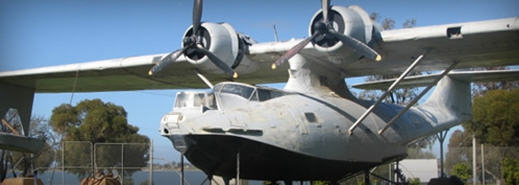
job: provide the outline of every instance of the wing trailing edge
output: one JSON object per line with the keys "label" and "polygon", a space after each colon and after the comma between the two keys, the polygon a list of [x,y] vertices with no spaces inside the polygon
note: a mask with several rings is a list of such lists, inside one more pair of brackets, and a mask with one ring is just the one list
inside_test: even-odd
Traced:
{"label": "wing trailing edge", "polygon": [[[519,80],[519,69],[512,69],[508,70],[495,70],[473,71],[453,71],[448,74],[450,78],[461,81],[474,82],[497,81],[508,81]],[[419,87],[427,86],[433,83],[436,78],[440,76],[440,72],[436,74],[432,74],[412,76],[407,77],[397,85],[398,88],[402,88]],[[388,88],[396,79],[390,79],[374,81],[357,84],[353,85],[352,87],[360,89],[373,90],[384,90]]]}

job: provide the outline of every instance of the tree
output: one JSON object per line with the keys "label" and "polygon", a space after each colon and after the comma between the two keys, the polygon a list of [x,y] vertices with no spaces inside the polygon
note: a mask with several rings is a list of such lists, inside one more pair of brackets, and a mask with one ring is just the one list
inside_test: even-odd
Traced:
{"label": "tree", "polygon": [[519,184],[519,159],[515,158],[507,158],[503,160],[503,175],[505,180],[505,184],[508,185],[514,185]]}
{"label": "tree", "polygon": [[[55,148],[53,147],[56,141],[54,133],[49,129],[45,119],[40,116],[34,116],[31,118],[30,125],[29,136],[35,138],[41,139],[45,141],[41,152],[37,153],[32,156],[26,153],[6,150],[0,150],[0,183],[6,177],[8,168],[15,168],[15,170],[21,170],[22,172],[21,176],[26,176],[30,174],[29,169],[33,166],[41,172],[46,170],[54,160]],[[3,118],[11,125],[13,126],[14,130],[8,129],[3,123],[0,127],[1,132],[17,132],[22,135],[21,120],[16,109],[10,109]],[[21,165],[13,165],[18,161],[22,161]]]}
{"label": "tree", "polygon": [[519,146],[519,121],[519,95],[519,89],[512,90],[495,90],[489,91],[483,96],[474,97],[473,110],[473,116],[472,120],[464,123],[463,126],[468,131],[476,136],[478,140],[484,143],[487,143],[498,146]]}
{"label": "tree", "polygon": [[411,28],[415,26],[416,26],[416,20],[414,19],[407,19],[403,24],[403,28]]}
{"label": "tree", "polygon": [[[505,167],[507,158],[519,158],[519,140],[517,136],[519,133],[519,119],[517,116],[519,113],[519,89],[505,90],[488,90],[495,88],[503,88],[507,87],[506,85],[486,84],[485,86],[479,87],[473,102],[472,120],[462,124],[466,131],[461,135],[457,136],[453,135],[449,144],[449,151],[447,157],[447,166],[451,163],[462,160],[459,156],[465,156],[470,159],[472,158],[471,147],[471,138],[473,134],[480,143],[495,145],[491,146],[486,145],[485,150],[485,160],[490,162],[485,164],[485,172],[494,178],[499,184],[504,180],[506,184],[510,179],[505,177],[505,174],[511,174],[505,171],[507,168]],[[451,145],[466,146],[465,148],[457,148],[451,149]],[[449,158],[451,156],[458,156],[457,159]],[[457,138],[459,140],[452,140]]]}
{"label": "tree", "polygon": [[[519,88],[519,80],[514,80],[516,81],[498,81],[482,82],[474,83],[472,91],[473,96],[475,97],[479,96],[483,96],[486,92],[491,90],[506,89],[510,89]],[[507,67],[502,66],[498,66],[496,67],[495,67],[474,68],[474,70],[482,70],[480,69],[487,70],[505,70],[509,68]]]}
{"label": "tree", "polygon": [[458,177],[464,182],[466,183],[468,179],[472,177],[471,173],[472,171],[471,167],[468,164],[464,163],[458,163],[453,166],[453,170],[452,170],[451,174]]}
{"label": "tree", "polygon": [[454,165],[461,163],[470,163],[471,158],[472,160],[472,155],[470,147],[472,146],[472,143],[471,136],[469,135],[465,132],[461,130],[457,130],[452,133],[452,134],[448,143],[448,151],[446,154],[445,163],[445,167],[450,174],[452,174],[451,169],[453,169]]}
{"label": "tree", "polygon": [[[138,128],[127,123],[127,113],[123,107],[115,105],[111,103],[105,103],[99,99],[93,100],[83,100],[75,106],[68,104],[63,104],[53,109],[50,124],[53,130],[62,136],[62,141],[87,141],[94,145],[97,143],[149,143],[148,137],[138,134]],[[96,151],[96,164],[99,166],[109,166],[122,165],[120,161],[121,147],[115,149],[111,148],[101,148]],[[146,165],[149,158],[147,146],[124,148],[124,159],[133,159],[131,163],[133,167],[137,166],[142,167]],[[85,164],[86,161],[90,161],[90,148],[78,145],[73,145],[65,147],[65,156],[71,159],[81,159],[85,161],[75,161],[79,164]],[[75,174],[85,175],[86,171],[72,170]],[[91,167],[94,166],[92,161]]]}
{"label": "tree", "polygon": [[41,116],[32,116],[30,124],[30,131],[29,136],[32,137],[42,139],[45,141],[43,147],[40,152],[35,154],[31,161],[30,155],[25,153],[19,152],[13,152],[13,160],[16,161],[20,160],[24,160],[24,164],[17,167],[18,170],[22,170],[23,172],[22,176],[28,175],[31,164],[34,165],[34,168],[38,168],[40,173],[46,171],[46,168],[50,166],[55,159],[55,154],[58,141],[54,132],[53,133],[45,118]]}

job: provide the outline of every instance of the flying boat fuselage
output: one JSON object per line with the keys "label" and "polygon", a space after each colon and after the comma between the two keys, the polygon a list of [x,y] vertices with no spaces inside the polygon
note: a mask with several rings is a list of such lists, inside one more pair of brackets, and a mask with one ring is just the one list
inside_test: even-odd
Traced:
{"label": "flying boat fuselage", "polygon": [[[392,159],[401,158],[406,155],[405,132],[399,132],[392,128],[385,136],[376,133],[387,123],[384,119],[373,113],[353,135],[348,134],[348,129],[366,108],[358,102],[334,95],[313,96],[300,93],[230,82],[217,84],[210,92],[178,92],[173,111],[165,115],[161,122],[161,133],[171,139],[176,149],[183,153],[192,163],[207,173],[231,178],[236,172],[236,155],[240,153],[241,176],[245,178],[270,180],[281,179],[305,180],[320,179],[336,179],[375,166]],[[383,105],[374,112],[391,110],[396,114],[395,108],[390,105]],[[404,125],[396,124],[393,128],[405,130]]]}

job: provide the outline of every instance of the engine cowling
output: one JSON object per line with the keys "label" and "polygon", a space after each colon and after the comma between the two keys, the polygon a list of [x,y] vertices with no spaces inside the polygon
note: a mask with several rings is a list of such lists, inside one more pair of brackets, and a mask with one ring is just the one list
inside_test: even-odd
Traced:
{"label": "engine cowling", "polygon": [[[374,28],[373,23],[368,14],[361,8],[357,6],[350,6],[346,7],[338,6],[332,6],[329,12],[328,19],[333,26],[334,30],[345,35],[348,35],[356,39],[369,45],[373,45],[374,34],[378,34],[378,29]],[[354,52],[352,48],[346,46],[336,38],[326,36],[326,34],[321,36],[316,37],[312,43],[318,51],[327,52],[340,52],[342,57],[346,57],[337,60],[351,59],[356,60],[361,57],[358,53]],[[323,17],[322,10],[318,10],[314,15],[310,22],[309,29],[309,33],[310,37],[317,29],[315,25],[322,21]]]}
{"label": "engine cowling", "polygon": [[[245,40],[242,35],[238,33],[227,23],[216,23],[206,22],[201,24],[199,37],[201,37],[200,45],[210,51],[220,59],[227,65],[233,69],[238,68],[237,72],[248,72],[247,70],[243,70],[249,62],[244,53],[250,41],[251,40]],[[216,74],[223,74],[224,72],[214,65],[205,54],[189,49],[185,53],[185,57],[188,62],[196,66],[196,67],[204,72]],[[193,30],[191,25],[184,33],[184,38],[190,38],[193,34]],[[184,42],[181,46],[184,47]]]}

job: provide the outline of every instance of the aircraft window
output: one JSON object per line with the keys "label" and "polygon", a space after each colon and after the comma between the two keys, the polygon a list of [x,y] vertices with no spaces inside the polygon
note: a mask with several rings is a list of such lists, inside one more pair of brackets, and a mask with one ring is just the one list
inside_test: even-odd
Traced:
{"label": "aircraft window", "polygon": [[217,109],[217,106],[215,98],[213,93],[207,93],[187,92],[182,92],[178,93],[176,98],[175,101],[175,107],[177,108],[190,107],[199,107],[204,106],[210,109]]}
{"label": "aircraft window", "polygon": [[221,90],[222,93],[228,93],[238,95],[244,97],[245,99],[249,99],[251,96],[251,95],[254,90],[254,88],[249,87],[241,85],[231,84],[225,84]]}
{"label": "aircraft window", "polygon": [[264,101],[268,100],[285,95],[282,91],[278,91],[274,90],[264,89],[258,88],[257,91],[259,101]]}
{"label": "aircraft window", "polygon": [[317,122],[317,119],[314,113],[308,112],[304,113],[304,114],[308,122],[313,123]]}

